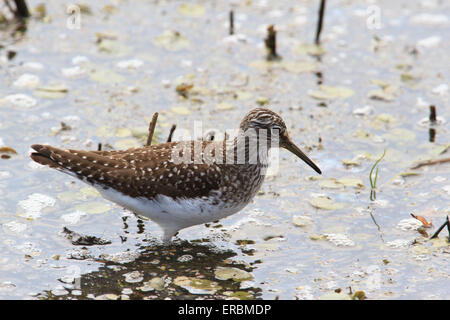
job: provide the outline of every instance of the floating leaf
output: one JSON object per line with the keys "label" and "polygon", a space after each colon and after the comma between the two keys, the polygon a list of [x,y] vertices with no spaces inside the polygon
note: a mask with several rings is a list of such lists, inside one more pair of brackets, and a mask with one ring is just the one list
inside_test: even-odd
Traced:
{"label": "floating leaf", "polygon": [[354,91],[351,89],[343,87],[334,87],[322,85],[320,85],[319,90],[309,90],[308,93],[310,96],[316,99],[323,100],[330,100],[338,98],[343,98],[341,99],[347,98],[353,95],[354,95]]}
{"label": "floating leaf", "polygon": [[211,93],[213,92],[209,89],[205,87],[196,86],[190,90],[190,94],[193,95],[201,95],[205,96],[213,94]]}
{"label": "floating leaf", "polygon": [[39,87],[33,92],[34,95],[41,98],[50,99],[59,99],[65,97],[68,91],[68,87],[66,85],[62,84],[59,84],[55,85],[51,85],[47,86]]}
{"label": "floating leaf", "polygon": [[223,102],[218,104],[217,103],[216,108],[217,110],[222,111],[232,110],[235,109],[235,106],[229,103]]}
{"label": "floating leaf", "polygon": [[[146,141],[149,133],[148,131],[148,127],[134,127],[131,129],[131,133],[133,137],[142,141]],[[156,136],[158,131],[156,130],[155,130],[154,134],[154,138]]]}
{"label": "floating leaf", "polygon": [[100,194],[95,188],[91,187],[84,187],[80,189],[80,193],[89,197],[96,197],[100,196]]}
{"label": "floating leaf", "polygon": [[299,54],[308,54],[314,56],[318,56],[322,55],[327,52],[326,51],[322,46],[314,44],[302,43],[300,44],[294,48],[294,51]]}
{"label": "floating leaf", "polygon": [[85,212],[89,214],[97,214],[104,213],[110,210],[111,208],[112,207],[108,204],[103,202],[89,202],[81,204],[80,204],[75,207],[77,210]]}
{"label": "floating leaf", "polygon": [[216,282],[205,279],[200,279],[192,277],[180,276],[175,278],[173,282],[174,284],[179,286],[187,290],[193,294],[213,294],[222,288]]}
{"label": "floating leaf", "polygon": [[446,248],[448,247],[450,243],[449,244],[449,239],[445,237],[439,238],[437,237],[430,240],[434,248]]}
{"label": "floating leaf", "polygon": [[115,135],[118,137],[126,137],[131,136],[131,130],[127,128],[117,128],[115,132]]}
{"label": "floating leaf", "polygon": [[194,87],[194,85],[189,83],[190,84],[184,83],[180,83],[182,84],[178,84],[175,89],[178,94],[185,98],[187,98],[190,90]]}
{"label": "floating leaf", "polygon": [[122,57],[128,55],[132,50],[132,48],[119,42],[115,40],[105,39],[103,39],[99,42],[98,47],[100,52],[104,52],[118,57]]}
{"label": "floating leaf", "polygon": [[387,101],[391,101],[395,100],[395,96],[393,94],[389,93],[388,93],[383,90],[375,89],[377,90],[371,90],[368,92],[368,96],[370,99]]}
{"label": "floating leaf", "polygon": [[107,4],[109,5],[105,5],[102,9],[104,11],[109,14],[113,14],[118,12],[118,8],[115,6],[111,4]]}
{"label": "floating leaf", "polygon": [[184,3],[186,4],[181,4],[178,8],[178,12],[186,16],[193,17],[200,17],[204,15],[206,10],[204,6],[197,4],[190,4]]}
{"label": "floating leaf", "polygon": [[400,128],[396,128],[392,129],[387,133],[383,135],[384,138],[391,141],[404,142],[410,142],[415,140],[416,138],[416,134],[412,131],[406,129]]}
{"label": "floating leaf", "polygon": [[325,235],[317,234],[313,234],[309,236],[309,239],[315,241],[323,240],[327,240],[327,237]]}
{"label": "floating leaf", "polygon": [[313,222],[312,218],[305,216],[294,216],[292,219],[293,224],[299,227],[306,227],[312,224]]}
{"label": "floating leaf", "polygon": [[33,8],[33,17],[36,18],[42,19],[46,17],[47,16],[47,12],[46,7],[44,3],[41,3],[37,5]]}
{"label": "floating leaf", "polygon": [[189,40],[177,31],[166,30],[154,40],[155,45],[159,46],[171,51],[176,51],[187,48],[189,45]]}
{"label": "floating leaf", "polygon": [[120,150],[122,150],[132,148],[136,148],[141,146],[135,139],[129,138],[131,139],[125,139],[119,140],[114,143],[114,147]]}
{"label": "floating leaf", "polygon": [[122,82],[125,80],[125,77],[110,70],[110,69],[98,66],[95,66],[90,68],[89,73],[91,80],[95,81],[100,83],[111,84]]}
{"label": "floating leaf", "polygon": [[323,295],[318,298],[320,300],[351,300],[351,298],[349,295],[342,292],[338,293],[333,291],[334,292],[330,292]]}
{"label": "floating leaf", "polygon": [[165,285],[164,279],[163,279],[159,277],[155,277],[150,280],[146,282],[144,282],[142,287],[141,287],[136,288],[142,291],[145,292],[156,290],[158,290],[159,291],[164,289]]}
{"label": "floating leaf", "polygon": [[316,64],[312,62],[300,61],[284,61],[279,64],[281,67],[287,71],[294,73],[298,73],[311,72],[315,71],[317,68]]}
{"label": "floating leaf", "polygon": [[238,298],[236,299],[243,300],[250,300],[254,299],[254,297],[250,292],[244,291],[237,291],[233,292],[227,291],[223,293],[223,294],[229,297]]}
{"label": "floating leaf", "polygon": [[371,90],[368,93],[368,97],[371,99],[386,101],[391,101],[395,100],[397,91],[398,91],[398,87],[390,84],[387,82],[380,80],[374,79],[376,80],[371,80],[371,83],[377,85],[381,87],[381,89],[377,89]]}
{"label": "floating leaf", "polygon": [[248,100],[252,98],[253,98],[253,94],[251,92],[238,90],[239,91],[235,91],[235,98],[238,100]]}
{"label": "floating leaf", "polygon": [[109,31],[105,31],[107,32],[96,32],[95,35],[97,39],[96,38],[98,44],[105,40],[117,40],[118,36],[116,33]]}
{"label": "floating leaf", "polygon": [[68,191],[60,193],[57,196],[61,201],[68,202],[78,201],[85,200],[85,196],[82,194],[78,192]]}
{"label": "floating leaf", "polygon": [[337,180],[339,183],[347,187],[361,188],[364,186],[361,179],[355,178],[341,178]]}
{"label": "floating leaf", "polygon": [[172,107],[171,110],[175,113],[181,115],[189,115],[191,112],[187,107],[183,106],[175,106],[177,107]]}
{"label": "floating leaf", "polygon": [[232,280],[237,282],[249,280],[253,279],[253,275],[247,271],[236,268],[230,267],[217,267],[215,271],[215,277],[220,280],[227,280],[232,279]]}
{"label": "floating leaf", "polygon": [[97,136],[100,137],[112,137],[113,135],[113,131],[111,127],[107,125],[97,128],[96,133]]}
{"label": "floating leaf", "polygon": [[85,3],[78,3],[76,4],[80,10],[81,13],[91,15],[92,13],[92,11],[89,5]]}
{"label": "floating leaf", "polygon": [[323,188],[334,189],[338,189],[343,187],[343,185],[335,179],[333,178],[329,178],[331,179],[324,179],[319,182],[319,186],[320,186]]}
{"label": "floating leaf", "polygon": [[278,69],[282,69],[289,72],[296,73],[302,73],[315,71],[317,69],[317,65],[315,63],[306,61],[280,61],[282,62],[276,61],[258,60],[250,63],[249,66],[252,68],[258,69],[262,72],[266,72],[269,70]]}
{"label": "floating leaf", "polygon": [[253,68],[260,70],[260,71],[265,72],[269,69],[275,66],[279,66],[280,65],[273,62],[265,60],[255,60],[257,61],[250,62],[249,65],[252,69]]}
{"label": "floating leaf", "polygon": [[337,203],[335,202],[331,199],[327,197],[315,197],[317,198],[312,198],[309,202],[312,206],[319,209],[330,210],[336,210],[340,209],[344,207],[344,203]]}
{"label": "floating leaf", "polygon": [[412,82],[416,80],[416,78],[412,75],[408,73],[402,73],[401,76],[401,81],[406,82]]}
{"label": "floating leaf", "polygon": [[409,249],[413,254],[420,255],[428,255],[432,253],[432,249],[424,246],[425,245],[415,245],[409,248]]}
{"label": "floating leaf", "polygon": [[391,115],[389,114],[383,113],[379,115],[378,115],[376,119],[383,122],[388,123],[393,123],[397,121],[397,119]]}
{"label": "floating leaf", "polygon": [[344,164],[346,166],[358,166],[362,163],[358,160],[356,159],[343,159],[345,160],[341,160],[342,164]]}

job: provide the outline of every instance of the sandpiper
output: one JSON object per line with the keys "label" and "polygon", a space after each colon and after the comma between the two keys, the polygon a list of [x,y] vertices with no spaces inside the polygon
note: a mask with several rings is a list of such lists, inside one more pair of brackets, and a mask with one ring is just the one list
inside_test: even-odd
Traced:
{"label": "sandpiper", "polygon": [[192,226],[218,220],[238,212],[246,206],[256,194],[263,182],[267,167],[268,150],[272,147],[281,147],[290,151],[300,158],[321,175],[321,170],[293,143],[288,134],[285,123],[279,115],[267,108],[257,108],[250,111],[240,123],[238,135],[232,140],[216,141],[187,141],[171,142],[150,146],[117,151],[87,151],[55,148],[51,146],[35,144],[31,147],[36,151],[30,155],[33,160],[73,176],[96,188],[103,197],[120,205],[136,214],[148,217],[163,229],[163,241],[168,243],[179,230]]}

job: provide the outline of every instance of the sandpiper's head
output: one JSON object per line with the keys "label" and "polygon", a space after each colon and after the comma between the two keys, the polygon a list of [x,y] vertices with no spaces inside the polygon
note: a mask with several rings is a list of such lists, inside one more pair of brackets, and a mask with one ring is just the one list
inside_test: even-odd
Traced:
{"label": "sandpiper's head", "polygon": [[[265,108],[255,108],[248,113],[241,122],[240,126],[240,130],[245,131],[252,129],[258,132],[262,129],[267,133],[267,136],[272,147],[274,142],[279,143],[279,146],[288,150],[296,155],[314,169],[317,173],[321,174],[321,170],[297,147],[289,137],[286,125],[282,118],[277,113]],[[276,131],[279,134],[271,134]]]}

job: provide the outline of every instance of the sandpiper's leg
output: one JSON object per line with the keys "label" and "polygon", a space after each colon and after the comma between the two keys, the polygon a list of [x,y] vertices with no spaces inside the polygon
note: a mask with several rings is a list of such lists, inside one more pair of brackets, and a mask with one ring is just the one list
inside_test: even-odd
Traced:
{"label": "sandpiper's leg", "polygon": [[163,236],[162,240],[164,245],[168,245],[172,243],[172,237],[175,236],[176,233],[177,235],[178,229],[174,228],[163,228],[164,233]]}

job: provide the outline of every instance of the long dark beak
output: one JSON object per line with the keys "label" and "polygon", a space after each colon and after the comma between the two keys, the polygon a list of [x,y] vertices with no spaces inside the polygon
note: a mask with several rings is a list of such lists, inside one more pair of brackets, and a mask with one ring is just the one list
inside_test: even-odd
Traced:
{"label": "long dark beak", "polygon": [[316,164],[305,155],[292,141],[288,136],[286,136],[281,139],[281,147],[282,147],[288,150],[297,156],[301,159],[311,167],[319,174],[323,173],[321,171]]}

